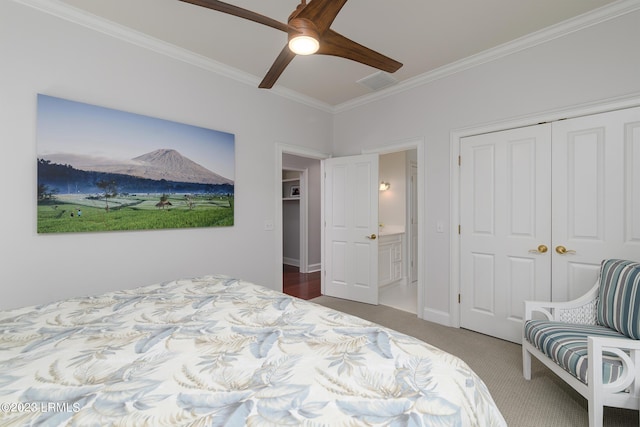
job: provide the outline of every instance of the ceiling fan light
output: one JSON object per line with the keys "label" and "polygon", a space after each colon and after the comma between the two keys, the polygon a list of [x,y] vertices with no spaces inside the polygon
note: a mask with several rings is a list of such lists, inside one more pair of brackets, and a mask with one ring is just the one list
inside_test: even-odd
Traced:
{"label": "ceiling fan light", "polygon": [[300,55],[309,55],[313,54],[318,51],[319,47],[319,41],[315,38],[311,36],[305,35],[300,35],[294,37],[290,39],[288,45],[290,50],[294,53]]}

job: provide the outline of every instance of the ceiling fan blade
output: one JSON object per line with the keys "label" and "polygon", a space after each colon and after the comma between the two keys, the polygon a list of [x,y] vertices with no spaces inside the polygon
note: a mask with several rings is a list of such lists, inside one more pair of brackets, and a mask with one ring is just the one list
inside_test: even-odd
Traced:
{"label": "ceiling fan blade", "polygon": [[349,59],[391,73],[397,71],[403,64],[368,48],[353,41],[345,37],[334,31],[329,29],[322,37],[320,43],[320,47],[316,54],[330,55]]}
{"label": "ceiling fan blade", "polygon": [[275,83],[288,65],[293,59],[297,55],[291,51],[286,44],[281,52],[263,79],[258,88],[271,89]]}
{"label": "ceiling fan blade", "polygon": [[288,33],[291,27],[287,24],[243,8],[220,1],[214,0],[180,0],[180,1],[196,5],[235,16],[262,24]]}
{"label": "ceiling fan blade", "polygon": [[339,12],[348,0],[310,0],[308,4],[295,17],[308,19],[314,23],[317,28],[319,34],[321,35],[328,30]]}

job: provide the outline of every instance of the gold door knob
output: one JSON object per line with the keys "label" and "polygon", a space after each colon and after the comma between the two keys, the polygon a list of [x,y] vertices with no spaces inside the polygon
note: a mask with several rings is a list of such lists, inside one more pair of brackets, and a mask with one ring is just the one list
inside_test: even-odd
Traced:
{"label": "gold door knob", "polygon": [[374,240],[377,238],[376,234],[372,234],[369,236],[365,236],[369,239]]}
{"label": "gold door knob", "polygon": [[530,250],[529,252],[532,253],[545,253],[548,251],[548,247],[545,245],[541,244],[535,249]]}
{"label": "gold door knob", "polygon": [[569,250],[565,247],[561,245],[560,245],[556,247],[555,250],[558,254],[563,255],[572,253],[576,253],[576,251],[574,250]]}

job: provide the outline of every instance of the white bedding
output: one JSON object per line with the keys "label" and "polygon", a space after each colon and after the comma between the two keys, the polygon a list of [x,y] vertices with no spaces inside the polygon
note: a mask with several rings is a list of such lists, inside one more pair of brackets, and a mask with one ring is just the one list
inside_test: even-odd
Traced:
{"label": "white bedding", "polygon": [[221,276],[179,280],[94,297],[76,298],[46,305],[0,312],[0,425],[155,426],[218,426],[350,425],[507,426],[484,384],[462,360],[416,339],[369,322],[249,283]]}

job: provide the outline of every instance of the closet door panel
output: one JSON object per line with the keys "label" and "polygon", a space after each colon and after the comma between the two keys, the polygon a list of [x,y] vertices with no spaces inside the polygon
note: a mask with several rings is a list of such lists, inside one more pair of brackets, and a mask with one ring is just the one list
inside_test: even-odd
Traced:
{"label": "closet door panel", "polygon": [[640,121],[635,121],[627,123],[625,131],[625,152],[624,156],[626,160],[625,169],[625,203],[626,207],[625,212],[625,224],[624,237],[625,241],[632,245],[640,245],[640,166],[640,126]]}
{"label": "closet door panel", "polygon": [[638,173],[640,156],[634,153],[640,144],[640,107],[555,122],[553,126],[552,159],[553,188],[552,193],[552,227],[553,245],[552,278],[552,297],[554,301],[563,301],[575,298],[583,294],[595,283],[601,260],[607,258],[623,258],[640,260],[640,240],[635,236],[640,203]]}
{"label": "closet door panel", "polygon": [[[520,308],[524,299],[563,301],[580,297],[596,283],[601,261],[607,258],[622,258],[640,261],[640,107],[558,121],[553,123],[468,137],[461,140],[460,193],[460,287],[461,293],[460,322],[463,327],[518,342],[520,338],[514,334],[521,328]],[[549,248],[545,253],[537,250],[541,243]]]}
{"label": "closet door panel", "polygon": [[551,147],[551,126],[547,124],[464,138],[461,143],[461,195],[460,202],[461,284],[461,326],[518,343],[522,335],[523,301],[529,299],[550,300],[550,253],[540,245],[549,246],[551,242],[550,229],[550,188],[551,178],[549,170]]}

